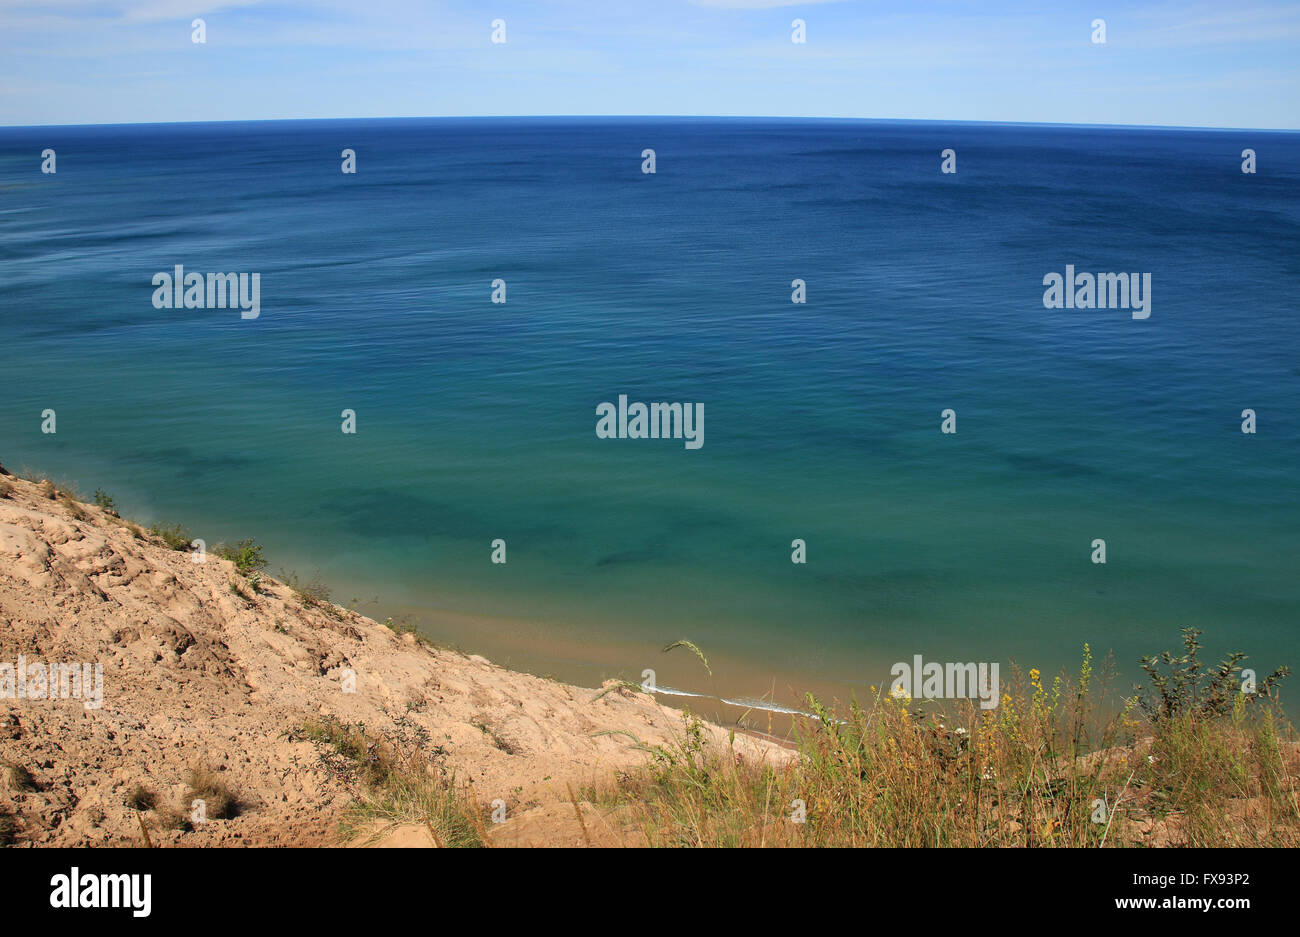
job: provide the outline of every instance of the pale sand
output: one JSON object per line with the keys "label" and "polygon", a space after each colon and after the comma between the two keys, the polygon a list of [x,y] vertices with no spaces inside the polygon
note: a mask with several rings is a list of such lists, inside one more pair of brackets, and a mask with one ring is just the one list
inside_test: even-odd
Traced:
{"label": "pale sand", "polygon": [[[308,718],[330,714],[407,748],[415,745],[471,783],[479,803],[507,802],[507,822],[489,826],[495,843],[582,845],[585,839],[567,789],[610,782],[617,772],[645,763],[627,735],[595,735],[603,731],[626,732],[654,745],[681,731],[681,714],[640,693],[617,689],[595,701],[596,691],[502,669],[479,657],[432,649],[350,610],[306,608],[287,587],[268,578],[249,600],[231,593],[235,566],[210,554],[202,565],[154,540],[138,540],[131,530],[97,507],[48,499],[36,485],[8,475],[9,497],[0,498],[0,661],[103,663],[103,707],[88,711],[80,700],[0,699],[0,758],[30,770],[36,790],[0,785],[0,805],[18,818],[20,845],[140,845],[138,816],[125,802],[138,783],[157,792],[161,801],[179,804],[185,795],[184,774],[197,761],[212,766],[245,806],[233,820],[210,820],[189,833],[149,831],[155,845],[326,845],[338,843],[337,822],[352,796],[344,780],[325,768],[313,744],[284,737]],[[589,804],[581,804],[587,835],[597,846],[634,842],[636,838]],[[742,758],[787,759],[792,753],[762,740],[737,734],[733,746]],[[428,835],[419,828],[384,830],[387,845],[430,845]],[[340,679],[345,668],[356,672],[356,693],[343,693]],[[709,725],[714,745],[726,746],[729,733]]]}

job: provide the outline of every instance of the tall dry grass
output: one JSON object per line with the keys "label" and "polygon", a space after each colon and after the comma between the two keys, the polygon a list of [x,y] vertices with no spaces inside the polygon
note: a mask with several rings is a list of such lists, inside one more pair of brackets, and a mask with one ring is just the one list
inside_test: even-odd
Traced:
{"label": "tall dry grass", "polygon": [[1036,847],[1183,846],[1300,846],[1300,756],[1276,701],[1285,668],[1263,681],[1252,696],[1237,692],[1241,655],[1212,668],[1200,667],[1198,633],[1187,631],[1184,655],[1147,659],[1165,679],[1128,698],[1110,696],[1113,666],[1095,674],[1093,657],[1086,644],[1079,669],[1045,684],[1039,671],[1015,672],[996,709],[985,711],[969,703],[946,711],[879,691],[867,706],[852,702],[838,711],[809,696],[812,718],[801,722],[795,737],[799,758],[783,766],[746,760],[732,748],[711,747],[700,719],[687,713],[683,730],[673,744],[649,747],[649,764],[590,796],[643,834],[651,846]]}

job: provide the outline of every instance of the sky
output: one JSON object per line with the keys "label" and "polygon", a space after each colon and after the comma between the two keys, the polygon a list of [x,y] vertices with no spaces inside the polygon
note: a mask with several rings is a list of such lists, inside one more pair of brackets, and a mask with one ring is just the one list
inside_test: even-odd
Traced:
{"label": "sky", "polygon": [[[920,0],[831,0],[787,4],[781,0],[363,0],[0,0],[0,126],[61,124],[412,116],[651,115],[834,117],[1300,129],[1300,2],[1071,0],[935,2]],[[193,43],[191,22],[203,17],[207,42]],[[505,43],[492,43],[493,20],[505,20]],[[806,43],[791,42],[795,19],[805,22]],[[1105,21],[1105,44],[1092,42],[1097,18]]]}

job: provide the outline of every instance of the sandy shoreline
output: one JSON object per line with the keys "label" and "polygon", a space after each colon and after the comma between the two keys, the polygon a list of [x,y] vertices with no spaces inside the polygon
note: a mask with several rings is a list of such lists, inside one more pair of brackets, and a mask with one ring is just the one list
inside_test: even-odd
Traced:
{"label": "sandy shoreline", "polygon": [[[204,821],[189,832],[153,830],[154,845],[326,845],[338,843],[338,820],[355,794],[293,730],[309,718],[363,725],[397,747],[416,749],[472,787],[479,804],[504,801],[507,819],[491,835],[522,845],[574,836],[577,828],[569,791],[604,782],[647,760],[629,739],[662,745],[681,729],[681,713],[626,687],[605,693],[505,669],[480,656],[432,647],[347,609],[307,603],[286,586],[267,577],[252,591],[230,562],[209,553],[201,564],[101,509],[12,476],[0,476],[0,662],[76,662],[102,665],[102,706],[88,709],[84,699],[0,698],[0,759],[25,771],[0,790],[0,804],[17,818],[19,845],[139,845],[140,821],[126,801],[141,784],[170,804],[185,799],[185,774],[198,762],[222,778],[241,801],[237,817]],[[733,744],[744,757],[789,757],[780,747],[742,731]],[[726,745],[727,731],[708,726],[713,743]],[[391,835],[419,846],[420,835],[394,830]]]}
{"label": "sandy shoreline", "polygon": [[[658,684],[696,697],[659,696],[660,702],[674,707],[710,705],[709,716],[729,725],[747,710],[744,706],[712,706],[710,698],[757,700],[773,707],[806,710],[805,694],[812,692],[820,699],[845,701],[870,696],[870,688],[888,682],[892,658],[883,655],[861,670],[851,682],[791,658],[788,649],[763,646],[746,653],[721,649],[699,635],[705,629],[668,625],[650,639],[639,626],[627,630],[617,618],[604,625],[466,612],[409,601],[364,600],[351,607],[381,622],[388,617],[412,623],[435,642],[486,656],[503,667],[580,685],[599,685],[610,678],[641,684],[645,668],[654,669]],[[687,652],[662,653],[666,643],[683,638],[701,643],[710,659],[711,675]],[[363,586],[326,577],[336,598],[366,594]],[[767,713],[753,708],[749,728],[766,727]],[[300,568],[314,569],[309,557],[299,563]],[[457,594],[455,606],[473,601]]]}

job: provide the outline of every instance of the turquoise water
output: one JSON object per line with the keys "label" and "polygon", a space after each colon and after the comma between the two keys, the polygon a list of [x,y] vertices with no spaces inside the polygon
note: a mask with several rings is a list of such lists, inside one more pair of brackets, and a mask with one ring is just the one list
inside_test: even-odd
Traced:
{"label": "turquoise water", "polygon": [[[702,673],[657,654],[668,640],[690,637],[734,691],[793,700],[804,685],[879,685],[893,660],[1016,661],[1048,670],[1077,659],[1084,640],[1135,673],[1136,657],[1175,645],[1182,625],[1204,628],[1211,651],[1245,650],[1262,670],[1300,662],[1298,550],[1300,365],[1294,285],[1300,272],[1300,134],[837,121],[490,119],[0,129],[0,460],[113,492],[125,515],[182,523],[209,543],[253,535],[266,546],[271,570],[320,571],[338,598],[376,616],[410,614],[428,633],[506,662],[585,681],[657,667],[662,683],[703,685]],[[705,446],[692,452],[679,441],[597,439],[595,406],[624,392],[633,400],[704,402]],[[259,271],[262,314],[249,322],[230,310],[154,309],[152,276],[179,263],[189,271]],[[1138,322],[1125,310],[1044,309],[1042,277],[1065,269],[1152,273],[1152,317]],[[959,173],[941,175],[939,150],[956,148]],[[43,147],[58,151],[57,175],[38,172]],[[1258,150],[1259,173],[1240,173],[1242,148]],[[357,175],[338,171],[343,147],[357,150]],[[790,563],[792,539],[808,541],[808,564]],[[939,433],[942,409],[957,410],[957,434]],[[1090,563],[1092,539],[1107,540],[1107,565]],[[58,434],[41,434],[42,409],[57,410]],[[494,538],[507,540],[508,564],[489,562]],[[357,435],[340,433],[342,409],[357,411]],[[807,305],[790,303],[793,278],[807,281]],[[1258,434],[1241,433],[1241,410],[1258,412]],[[643,148],[657,150],[657,174],[640,173]],[[507,303],[490,302],[493,279],[507,281]]]}

